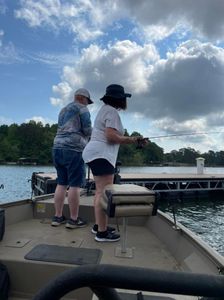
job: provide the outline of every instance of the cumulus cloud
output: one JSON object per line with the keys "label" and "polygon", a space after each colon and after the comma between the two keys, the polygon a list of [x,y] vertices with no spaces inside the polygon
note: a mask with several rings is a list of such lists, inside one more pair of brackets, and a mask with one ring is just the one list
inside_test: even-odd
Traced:
{"label": "cumulus cloud", "polygon": [[67,81],[63,82],[62,82],[57,85],[53,86],[53,92],[57,94],[59,96],[57,97],[51,97],[50,100],[51,104],[55,106],[62,106],[69,102],[71,99],[72,94],[73,90],[71,86],[70,87],[69,82],[65,82]]}
{"label": "cumulus cloud", "polygon": [[165,132],[168,134],[174,135],[179,133],[182,134],[189,132],[203,132],[206,126],[206,121],[204,118],[198,119],[194,119],[185,121],[180,123],[177,121],[176,121],[173,119],[166,117],[166,118],[158,120],[153,121],[153,125],[157,128]]}
{"label": "cumulus cloud", "polygon": [[117,18],[117,4],[112,1],[103,2],[101,1],[92,1],[78,0],[72,3],[68,2],[63,2],[59,0],[52,0],[46,1],[42,0],[38,1],[26,0],[20,0],[20,8],[15,11],[15,17],[24,20],[32,27],[37,27],[44,26],[57,31],[66,29],[67,30],[75,35],[75,37],[83,41],[93,40],[103,35],[102,28],[112,20],[112,21]]}
{"label": "cumulus cloud", "polygon": [[162,29],[166,37],[168,31],[172,32],[179,27],[190,27],[194,33],[211,39],[218,40],[224,40],[224,21],[223,17],[224,11],[224,4],[223,0],[186,0],[171,0],[167,1],[159,0],[153,0],[147,1],[141,0],[137,1],[133,0],[123,0],[120,5],[123,9],[127,10],[139,24],[146,28],[146,31],[152,31],[153,27],[157,26]]}
{"label": "cumulus cloud", "polygon": [[206,118],[195,119],[189,120],[183,122],[179,122],[173,119],[167,117],[167,118],[152,121],[148,130],[148,132],[145,132],[144,135],[148,136],[152,142],[157,142],[162,148],[164,144],[167,149],[167,144],[174,145],[168,150],[177,149],[175,142],[179,148],[190,147],[196,149],[201,148],[204,152],[208,149],[214,148],[216,142],[217,134],[221,132],[212,128],[214,127],[208,127]]}
{"label": "cumulus cloud", "polygon": [[224,121],[224,113],[221,109],[220,111],[216,113],[212,113],[208,116],[207,121],[207,126],[212,126],[212,127],[216,126],[217,127],[223,127]]}
{"label": "cumulus cloud", "polygon": [[[101,49],[98,45],[92,45],[84,50],[79,60],[74,67],[65,67],[61,82],[52,89],[58,97],[50,99],[53,105],[65,105],[71,98],[75,89],[81,86],[87,87],[93,94],[93,98],[98,99],[103,95],[106,86],[111,83],[121,83],[127,91],[132,93],[132,97],[128,102],[128,111],[133,119],[144,118],[150,122],[153,130],[168,134],[211,131],[207,128],[217,128],[223,124],[224,94],[223,82],[224,78],[224,50],[209,43],[203,43],[193,40],[181,44],[175,51],[168,54],[166,59],[161,59],[153,45],[149,44],[142,46],[130,41],[120,41]],[[199,143],[210,146],[215,142],[209,135],[200,135],[198,136],[189,136],[188,140],[192,147]],[[184,140],[184,136],[176,139]]]}
{"label": "cumulus cloud", "polygon": [[49,124],[51,125],[56,123],[56,120],[52,120],[47,118],[45,118],[41,116],[34,116],[30,118],[28,118],[24,121],[27,123],[31,121],[35,121],[37,123],[41,122],[43,125]]}
{"label": "cumulus cloud", "polygon": [[118,83],[122,84],[133,93],[137,94],[147,92],[149,83],[148,81],[149,75],[152,70],[152,63],[159,59],[158,53],[152,44],[147,44],[143,46],[137,45],[135,42],[127,41],[119,41],[112,45],[103,49],[96,45],[91,45],[87,48],[83,50],[81,57],[74,67],[65,67],[63,73],[62,79],[63,81],[56,86],[53,87],[53,91],[60,95],[61,101],[63,104],[67,102],[73,90],[81,86],[84,86],[94,93],[94,96],[99,98],[105,90],[106,86],[112,83]]}
{"label": "cumulus cloud", "polygon": [[46,1],[20,0],[20,7],[15,12],[16,17],[24,20],[32,27],[47,26],[56,30],[67,29],[79,39],[84,41],[98,38],[103,35],[106,26],[127,16],[132,20],[135,21],[137,26],[141,26],[145,32],[145,35],[153,39],[160,39],[169,35],[179,28],[185,28],[190,27],[195,34],[217,40],[224,40],[224,4],[223,0],[187,0],[171,0],[167,1],[161,0],[152,0],[148,1],[142,0],[137,1],[133,0],[126,0],[122,1],[116,0],[101,1],[97,0],[88,1],[82,0],[78,0],[72,3],[68,1],[52,0]]}
{"label": "cumulus cloud", "polygon": [[[166,60],[159,60],[154,66],[153,72],[150,75],[151,88],[149,89],[147,94],[142,100],[142,104],[146,111],[145,112],[155,119],[158,118],[160,119],[168,116],[173,119],[180,121],[184,121],[205,116],[217,112],[217,113],[224,108],[224,104],[223,100],[224,92],[223,82],[224,78],[224,49],[216,47],[209,43],[201,43],[197,41],[188,41],[177,48],[176,52],[169,54]],[[132,109],[137,109],[137,104],[132,106]]]}
{"label": "cumulus cloud", "polygon": [[[183,122],[197,118],[202,118],[215,113],[219,113],[224,107],[223,97],[224,95],[224,88],[223,84],[224,76],[224,50],[209,43],[202,43],[193,40],[183,43],[177,48],[175,52],[168,54],[167,59],[160,59],[155,47],[151,44],[142,46],[130,41],[119,41],[107,48],[103,49],[96,45],[92,45],[84,50],[80,59],[74,67],[65,67],[62,78],[62,82],[53,88],[53,91],[58,94],[62,104],[65,104],[71,96],[72,91],[80,86],[86,86],[93,90],[96,96],[100,97],[106,86],[113,82],[120,83],[134,95],[129,103],[129,111],[143,114],[146,117],[157,120],[161,120],[169,118],[178,122]],[[56,103],[60,103],[59,99]]]}
{"label": "cumulus cloud", "polygon": [[0,114],[0,125],[9,125],[13,123],[13,120],[4,116],[1,116]]}

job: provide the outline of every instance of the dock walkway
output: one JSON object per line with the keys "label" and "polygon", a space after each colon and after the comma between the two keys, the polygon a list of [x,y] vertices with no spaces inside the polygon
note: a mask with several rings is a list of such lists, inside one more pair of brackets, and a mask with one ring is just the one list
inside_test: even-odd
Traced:
{"label": "dock walkway", "polygon": [[[145,186],[150,189],[162,193],[177,193],[209,191],[224,191],[224,174],[195,174],[191,173],[187,174],[153,173],[120,173],[120,184],[133,183],[139,185]],[[34,172],[32,178],[32,189],[35,196],[45,194],[54,193],[56,185],[56,173],[38,173]],[[92,183],[94,189],[94,183],[91,175],[89,180],[87,178],[87,182]]]}
{"label": "dock walkway", "polygon": [[224,174],[172,174],[163,173],[159,174],[121,174],[121,183],[132,183],[139,184],[145,186],[150,189],[159,192],[178,192],[195,191],[193,192],[200,191],[205,191],[224,190]]}

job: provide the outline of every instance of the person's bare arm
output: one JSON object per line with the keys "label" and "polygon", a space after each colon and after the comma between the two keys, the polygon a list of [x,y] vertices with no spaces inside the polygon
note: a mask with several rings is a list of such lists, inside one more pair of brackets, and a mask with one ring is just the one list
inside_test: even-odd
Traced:
{"label": "person's bare arm", "polygon": [[120,144],[137,144],[137,141],[138,137],[131,137],[120,135],[120,134],[116,129],[108,127],[107,129],[106,127],[105,134],[107,139],[109,143]]}

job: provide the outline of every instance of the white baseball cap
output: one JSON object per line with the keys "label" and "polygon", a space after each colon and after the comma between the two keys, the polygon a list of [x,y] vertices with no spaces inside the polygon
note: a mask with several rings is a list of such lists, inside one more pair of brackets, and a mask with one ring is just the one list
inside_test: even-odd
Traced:
{"label": "white baseball cap", "polygon": [[77,91],[76,89],[75,96],[78,95],[80,95],[86,97],[88,99],[88,103],[90,104],[94,103],[93,102],[90,97],[90,93],[84,88],[79,88]]}

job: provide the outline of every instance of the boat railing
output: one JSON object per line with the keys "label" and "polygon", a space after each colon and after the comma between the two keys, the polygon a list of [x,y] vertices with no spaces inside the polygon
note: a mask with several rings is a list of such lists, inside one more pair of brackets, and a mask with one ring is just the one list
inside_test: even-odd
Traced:
{"label": "boat railing", "polygon": [[[140,291],[157,293],[194,296],[203,297],[199,299],[223,299],[224,291],[224,276],[220,275],[215,275],[199,274],[187,272],[173,271],[165,271],[161,270],[122,266],[101,264],[102,265],[87,265],[68,270],[62,273],[57,277],[51,281],[45,286],[34,296],[33,300],[37,300],[60,299],[68,293],[79,288],[89,287],[100,300],[120,300],[122,299],[116,289]],[[168,299],[173,299],[169,297]]]}

